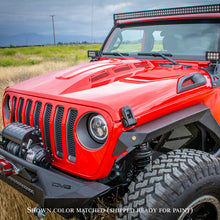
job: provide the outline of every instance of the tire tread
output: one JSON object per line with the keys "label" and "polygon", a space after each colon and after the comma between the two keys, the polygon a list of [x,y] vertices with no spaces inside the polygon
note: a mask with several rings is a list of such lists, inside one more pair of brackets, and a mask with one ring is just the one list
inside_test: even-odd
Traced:
{"label": "tire tread", "polygon": [[[122,202],[120,205],[121,208],[127,208],[131,207],[135,208],[144,207],[144,208],[155,207],[158,201],[165,207],[169,207],[179,198],[177,197],[199,180],[208,176],[215,175],[220,173],[220,160],[214,156],[210,154],[198,150],[190,149],[178,149],[161,156],[153,162],[153,164],[145,167],[144,171],[140,173],[137,177],[136,181],[130,184],[128,193],[125,194]],[[139,214],[138,219],[146,218],[147,213],[134,213],[124,212],[119,214],[119,219],[137,219],[137,214]],[[160,219],[161,216],[157,217],[152,219]]]}

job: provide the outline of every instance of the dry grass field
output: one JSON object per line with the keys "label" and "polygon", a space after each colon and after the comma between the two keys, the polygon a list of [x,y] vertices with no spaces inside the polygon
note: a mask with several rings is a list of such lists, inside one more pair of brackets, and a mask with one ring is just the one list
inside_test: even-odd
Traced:
{"label": "dry grass field", "polygon": [[[45,73],[50,72],[80,63],[84,63],[88,61],[87,54],[87,49],[99,49],[101,45],[87,45],[85,46],[70,46],[38,48],[34,47],[28,49],[26,48],[0,49],[0,96],[1,94],[0,102],[0,106],[2,106],[2,98],[4,91],[7,86],[11,86],[19,82],[32,77]],[[26,197],[1,181],[0,182],[0,186],[1,190],[0,197],[0,205],[1,209],[0,214],[0,220],[31,220],[36,218],[32,213],[29,213],[30,208],[35,208],[38,204],[36,204]],[[55,213],[48,213],[46,220],[60,220],[65,219]],[[4,128],[3,127],[2,120],[2,114],[0,110],[0,129]],[[32,62],[25,62],[26,59]],[[47,51],[51,49],[51,53]],[[93,218],[98,220],[98,217]]]}

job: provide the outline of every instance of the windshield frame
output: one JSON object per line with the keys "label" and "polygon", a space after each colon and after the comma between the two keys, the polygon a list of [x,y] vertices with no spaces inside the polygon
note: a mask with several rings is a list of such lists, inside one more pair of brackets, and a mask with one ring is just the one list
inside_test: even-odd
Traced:
{"label": "windshield frame", "polygon": [[[113,58],[117,57],[115,52],[113,55],[107,54],[109,55],[103,55],[106,45],[108,45],[114,31],[118,28],[128,28],[146,26],[166,25],[191,24],[218,24],[219,24],[220,27],[220,19],[218,18],[198,18],[194,19],[190,18],[192,19],[183,19],[165,20],[147,21],[132,23],[127,23],[119,24],[113,27],[107,37],[102,46],[100,50],[100,53],[101,57],[106,58]],[[204,61],[205,59],[205,53],[204,56],[183,55],[174,55],[172,58],[176,60],[187,60]],[[142,56],[138,56],[138,54],[136,53],[130,53],[127,57],[131,57],[139,59],[146,59]],[[217,44],[217,52],[220,52],[220,32],[219,34],[219,38]],[[149,57],[149,56],[145,58],[148,59],[162,59],[159,57]],[[122,57],[119,54],[118,57]],[[117,53],[120,54],[120,53],[121,52]]]}

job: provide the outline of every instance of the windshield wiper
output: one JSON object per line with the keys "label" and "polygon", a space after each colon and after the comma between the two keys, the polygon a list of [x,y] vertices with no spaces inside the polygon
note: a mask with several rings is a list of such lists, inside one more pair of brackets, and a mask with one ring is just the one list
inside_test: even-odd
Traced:
{"label": "windshield wiper", "polygon": [[150,56],[157,57],[161,57],[166,60],[169,60],[172,64],[176,65],[180,65],[180,64],[171,58],[169,57],[172,57],[172,54],[168,53],[167,54],[163,53],[156,52],[154,53],[139,53],[136,55],[141,56]]}
{"label": "windshield wiper", "polygon": [[122,57],[129,56],[129,54],[128,53],[124,53],[114,52],[113,53],[107,52],[103,52],[102,55],[109,55],[114,56],[118,56]]}

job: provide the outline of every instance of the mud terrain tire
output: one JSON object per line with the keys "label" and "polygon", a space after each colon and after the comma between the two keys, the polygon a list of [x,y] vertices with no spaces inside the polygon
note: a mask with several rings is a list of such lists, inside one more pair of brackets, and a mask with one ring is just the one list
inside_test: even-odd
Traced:
{"label": "mud terrain tire", "polygon": [[120,207],[119,219],[133,219],[156,220],[174,220],[178,219],[182,220],[191,219],[205,219],[220,220],[220,160],[214,156],[204,152],[190,149],[182,149],[180,150],[175,150],[161,156],[152,163],[154,164],[146,166],[145,170],[139,174],[135,182],[130,184],[128,193],[125,194]]}

